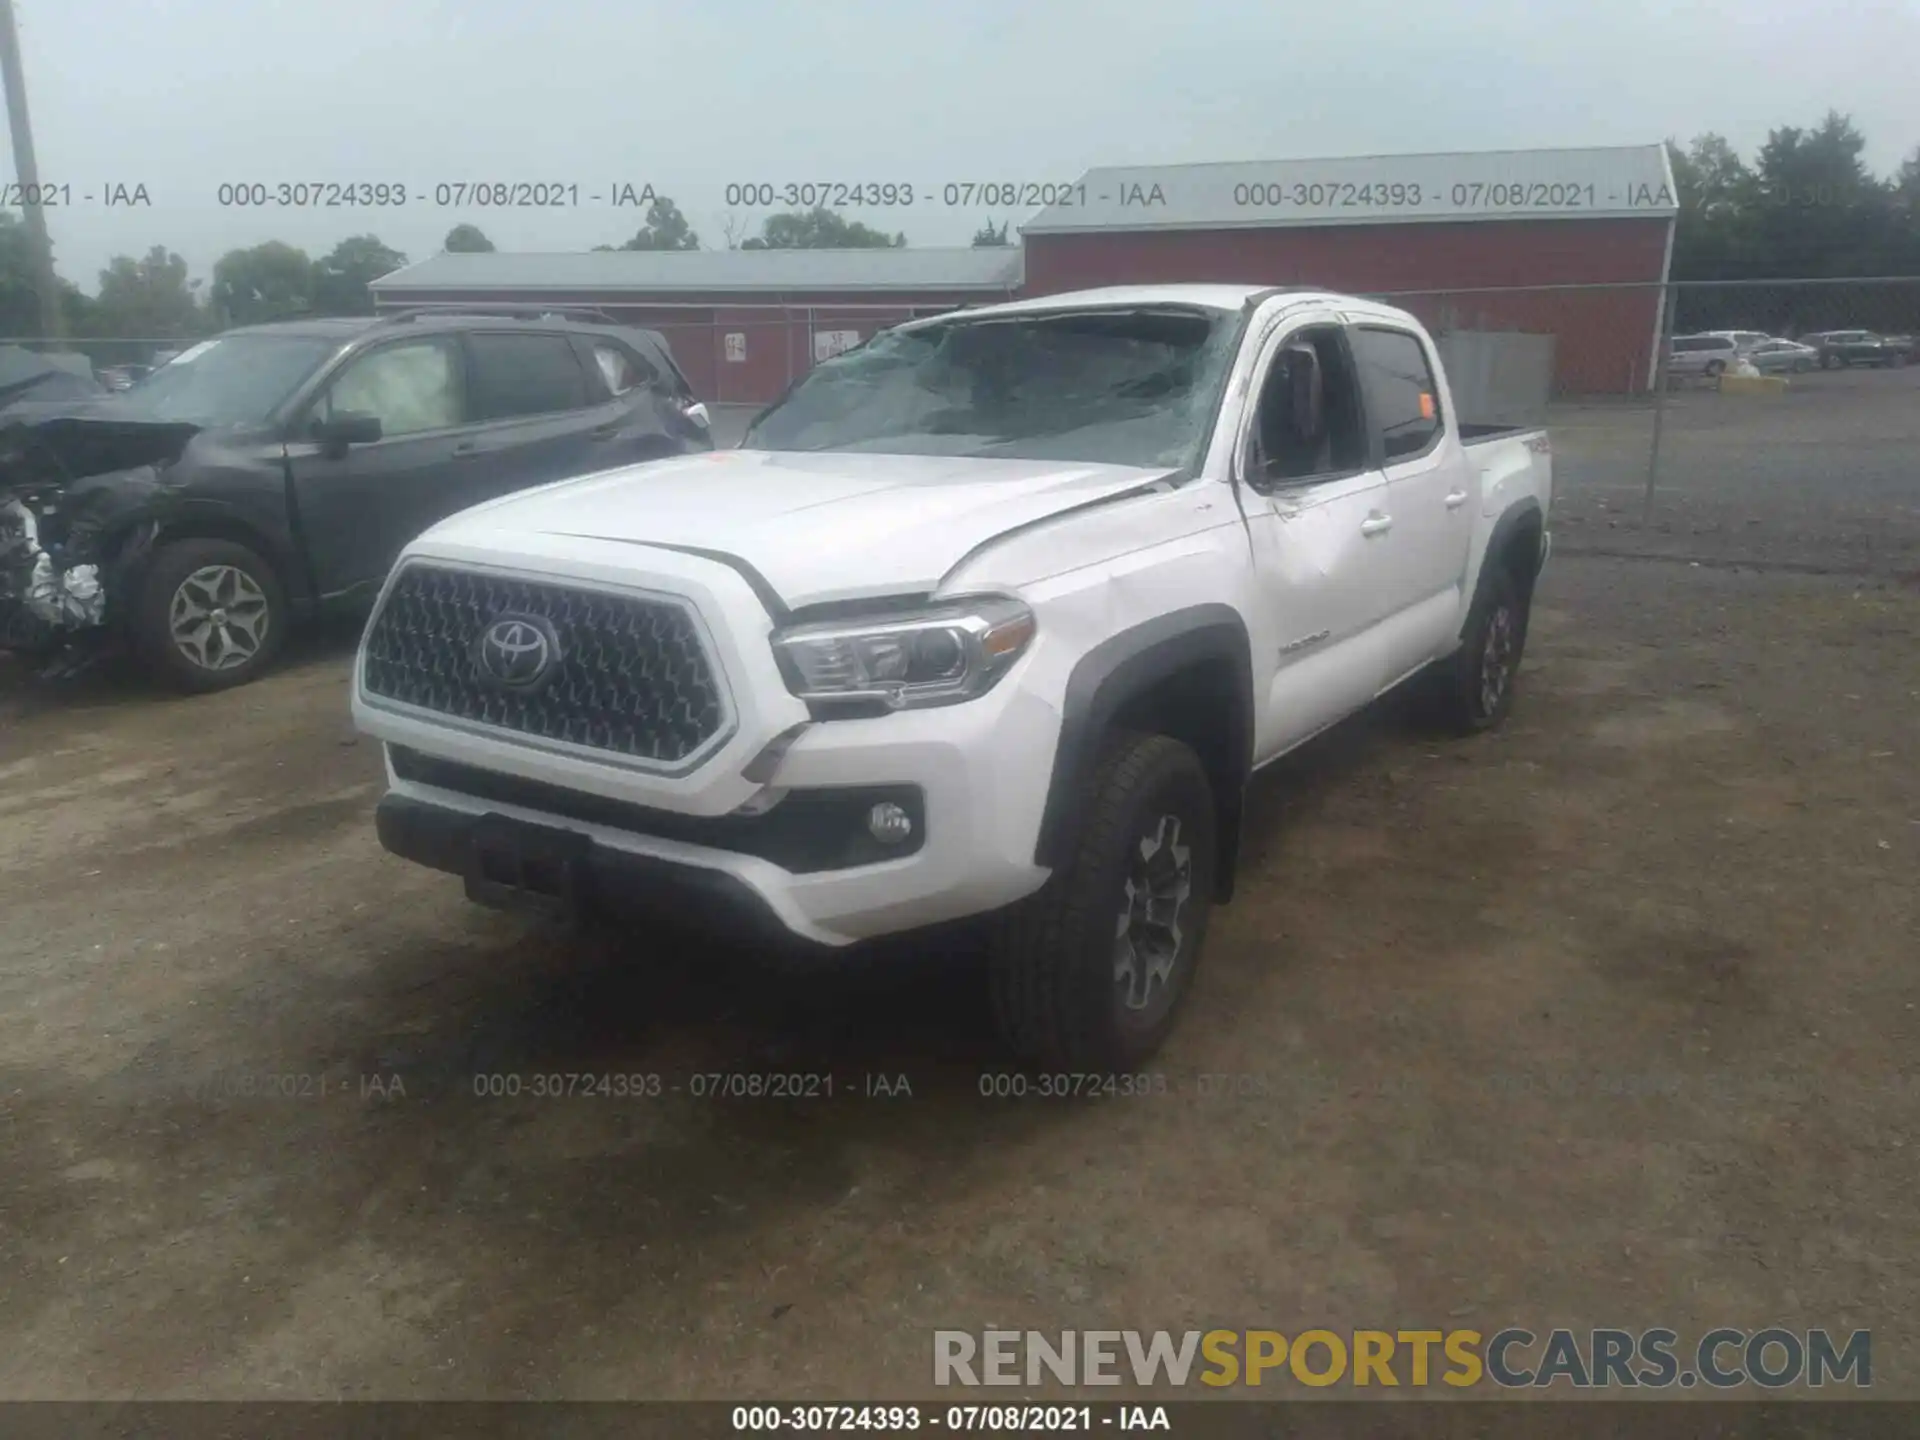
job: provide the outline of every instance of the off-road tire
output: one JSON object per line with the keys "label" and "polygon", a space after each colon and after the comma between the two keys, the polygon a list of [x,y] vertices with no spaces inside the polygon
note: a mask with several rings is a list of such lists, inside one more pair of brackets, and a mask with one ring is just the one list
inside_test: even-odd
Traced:
{"label": "off-road tire", "polygon": [[[1132,1073],[1158,1050],[1173,1029],[1194,980],[1212,906],[1217,860],[1214,795],[1206,772],[1192,748],[1166,736],[1117,731],[1109,736],[1073,808],[1080,828],[1072,855],[1039,893],[1000,918],[989,957],[989,982],[996,1023],[1004,1042],[1021,1059],[1055,1073],[1078,1075]],[[1129,913],[1129,868],[1143,863],[1146,845],[1158,856],[1176,852],[1163,826],[1170,816],[1186,856],[1186,899],[1174,909],[1179,939],[1169,974],[1145,986],[1143,1007],[1129,1008],[1119,976],[1122,917]],[[1134,967],[1146,962],[1130,947]]]}
{"label": "off-road tire", "polygon": [[[1456,735],[1470,735],[1493,729],[1504,721],[1513,704],[1526,639],[1530,606],[1509,566],[1491,557],[1456,652],[1429,671],[1424,688],[1425,714],[1439,728]],[[1497,663],[1504,666],[1504,677],[1489,705],[1489,673]],[[1504,633],[1504,643],[1489,645],[1499,633]]]}
{"label": "off-road tire", "polygon": [[[171,689],[187,693],[207,693],[248,683],[270,666],[287,638],[290,616],[284,587],[271,564],[247,546],[221,539],[190,539],[165,545],[154,553],[139,584],[126,620],[127,643],[135,660],[150,677]],[[266,601],[266,614],[260,642],[248,658],[226,668],[209,668],[196,662],[176,642],[172,628],[172,610],[177,592],[188,577],[215,567],[226,567],[244,574]]]}

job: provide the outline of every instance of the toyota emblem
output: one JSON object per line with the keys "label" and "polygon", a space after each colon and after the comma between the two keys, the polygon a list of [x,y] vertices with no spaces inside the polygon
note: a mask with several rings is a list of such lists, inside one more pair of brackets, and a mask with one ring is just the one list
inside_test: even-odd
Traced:
{"label": "toyota emblem", "polygon": [[528,615],[505,615],[496,619],[482,632],[476,647],[475,660],[479,672],[501,686],[524,690],[536,686],[548,676],[560,658],[558,640],[551,625],[544,618]]}

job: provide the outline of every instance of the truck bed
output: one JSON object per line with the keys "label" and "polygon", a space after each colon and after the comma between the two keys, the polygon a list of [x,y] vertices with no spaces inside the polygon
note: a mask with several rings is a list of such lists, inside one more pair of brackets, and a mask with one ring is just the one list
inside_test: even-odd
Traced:
{"label": "truck bed", "polygon": [[1463,444],[1470,446],[1498,439],[1514,438],[1533,431],[1542,430],[1543,426],[1512,425],[1492,423],[1462,423],[1457,427]]}

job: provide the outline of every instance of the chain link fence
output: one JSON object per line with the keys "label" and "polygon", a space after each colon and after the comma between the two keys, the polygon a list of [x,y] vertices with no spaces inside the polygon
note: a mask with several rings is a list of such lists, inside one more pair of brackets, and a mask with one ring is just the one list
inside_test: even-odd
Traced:
{"label": "chain link fence", "polygon": [[[1564,551],[1647,556],[1852,573],[1920,577],[1920,350],[1920,276],[1861,280],[1791,279],[1378,292],[1377,297],[1416,313],[1436,334],[1463,419],[1551,427],[1557,482],[1555,544]],[[607,306],[612,315],[662,332],[701,398],[713,409],[720,443],[736,441],[750,416],[818,362],[923,311],[879,304],[691,310]],[[1673,336],[1708,330],[1738,331],[1795,341],[1848,329],[1907,339],[1879,348],[1822,344],[1746,355],[1764,374],[1760,381],[1714,373],[1696,350],[1676,359]],[[0,339],[0,345],[63,350],[97,367],[143,363],[191,342],[175,339],[103,338],[51,346],[37,339]]]}
{"label": "chain link fence", "polygon": [[[1436,333],[1465,418],[1549,426],[1555,451],[1555,546],[1567,550],[1920,579],[1920,276],[1865,279],[1786,279],[1407,292],[1379,296],[1416,313]],[[1710,331],[1736,332],[1728,349],[1686,338]],[[1879,344],[1844,334],[1867,331]]]}

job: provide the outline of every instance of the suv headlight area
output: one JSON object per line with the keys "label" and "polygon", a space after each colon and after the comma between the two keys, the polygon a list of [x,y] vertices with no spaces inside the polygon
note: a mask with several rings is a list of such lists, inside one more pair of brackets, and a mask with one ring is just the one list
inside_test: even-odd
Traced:
{"label": "suv headlight area", "polygon": [[855,716],[956,703],[976,698],[991,688],[1029,646],[1037,629],[1034,615],[1026,605],[1009,597],[988,596],[959,599],[910,613],[801,625],[778,632],[771,638],[775,656],[792,692],[826,718],[833,715]]}

